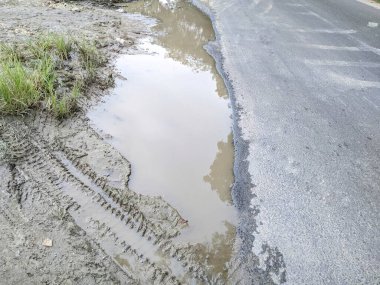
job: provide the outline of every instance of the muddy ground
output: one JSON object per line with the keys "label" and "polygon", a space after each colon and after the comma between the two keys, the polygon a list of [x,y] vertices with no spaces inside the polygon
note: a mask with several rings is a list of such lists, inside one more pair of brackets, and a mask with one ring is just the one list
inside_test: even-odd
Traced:
{"label": "muddy ground", "polygon": [[207,260],[211,257],[201,245],[178,244],[173,240],[188,223],[173,207],[160,197],[148,197],[134,192],[127,187],[131,169],[129,161],[103,139],[104,135],[92,129],[85,115],[85,110],[110,91],[101,83],[103,78],[113,78],[117,76],[111,62],[120,53],[130,52],[139,38],[151,33],[147,24],[141,19],[129,16],[110,4],[77,2],[71,3],[30,0],[26,1],[0,1],[0,41],[10,43],[24,40],[47,31],[57,32],[95,40],[108,56],[110,63],[101,70],[98,82],[88,87],[87,94],[79,102],[81,110],[65,120],[54,119],[51,115],[36,111],[22,117],[2,116],[0,126],[0,284],[236,284],[251,284],[245,272],[255,260],[241,259],[236,255],[218,272]]}

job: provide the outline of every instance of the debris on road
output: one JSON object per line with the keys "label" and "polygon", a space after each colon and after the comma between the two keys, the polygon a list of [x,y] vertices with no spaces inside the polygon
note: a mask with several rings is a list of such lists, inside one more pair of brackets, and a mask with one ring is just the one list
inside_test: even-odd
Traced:
{"label": "debris on road", "polygon": [[48,247],[52,247],[53,245],[53,241],[51,239],[47,238],[45,238],[42,243],[43,246]]}

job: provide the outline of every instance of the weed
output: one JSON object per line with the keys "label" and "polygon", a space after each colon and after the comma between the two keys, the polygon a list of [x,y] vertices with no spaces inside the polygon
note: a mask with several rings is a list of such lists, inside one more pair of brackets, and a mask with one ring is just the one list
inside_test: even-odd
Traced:
{"label": "weed", "polygon": [[69,55],[72,49],[72,41],[69,39],[65,39],[64,37],[60,36],[56,36],[54,39],[55,47],[57,50],[58,54],[62,60],[67,60],[69,59]]}
{"label": "weed", "polygon": [[55,92],[54,87],[57,75],[56,75],[54,62],[51,56],[47,55],[46,55],[38,61],[37,64],[35,71],[36,77],[35,87],[38,90],[46,96],[50,96],[54,95]]}
{"label": "weed", "polygon": [[69,113],[70,109],[69,104],[69,100],[66,98],[68,97],[58,98],[59,97],[55,94],[49,98],[47,102],[48,106],[47,106],[49,110],[51,110],[54,115],[58,118],[62,118],[66,117]]}
{"label": "weed", "polygon": [[[25,44],[13,45],[0,45],[0,113],[5,114],[17,114],[24,113],[29,109],[40,106],[44,106],[58,118],[64,118],[77,109],[77,100],[83,89],[83,80],[87,83],[94,82],[97,74],[98,67],[104,64],[106,61],[105,57],[99,52],[94,43],[83,41],[79,42],[57,34],[47,34],[29,41]],[[82,81],[76,80],[72,86],[72,82],[63,81],[60,77],[68,71],[63,70],[68,67],[72,70],[74,68],[78,68],[78,64],[72,63],[72,54],[77,53],[73,58],[79,60],[81,68],[80,73],[86,72]]]}
{"label": "weed", "polygon": [[34,40],[29,41],[28,45],[34,57],[38,59],[45,57],[47,53],[53,53],[58,56],[62,60],[69,60],[69,55],[72,49],[72,40],[60,35],[54,33],[50,33],[41,36]]}
{"label": "weed", "polygon": [[96,73],[96,69],[100,66],[102,66],[106,61],[105,57],[99,52],[95,45],[95,43],[85,42],[86,41],[82,41],[77,43],[79,50],[80,58],[82,66],[85,70],[87,72],[87,76],[86,81],[90,83],[94,81]]}
{"label": "weed", "polygon": [[3,44],[5,45],[0,45],[0,58],[1,62],[5,61],[20,60],[21,60],[22,56],[19,51],[19,49],[15,47],[8,44]]}
{"label": "weed", "polygon": [[12,57],[10,57],[1,63],[0,72],[0,110],[4,113],[22,113],[37,102],[40,98],[41,95],[35,87],[35,80],[34,72],[24,67],[20,61]]}
{"label": "weed", "polygon": [[81,89],[81,85],[82,85],[79,81],[75,82],[75,83],[70,95],[66,95],[66,96],[60,98],[55,94],[49,98],[49,99],[47,103],[47,108],[52,111],[52,112],[55,116],[56,117],[61,119],[66,117],[70,114],[77,109],[77,100],[80,95]]}
{"label": "weed", "polygon": [[80,95],[82,87],[83,89],[83,84],[82,82],[77,80],[74,85],[71,93],[71,97],[76,100]]}

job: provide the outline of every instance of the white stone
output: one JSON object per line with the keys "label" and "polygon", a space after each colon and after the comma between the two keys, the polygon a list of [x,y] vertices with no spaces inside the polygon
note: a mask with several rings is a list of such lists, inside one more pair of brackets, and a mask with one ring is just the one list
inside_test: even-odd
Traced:
{"label": "white stone", "polygon": [[378,23],[374,22],[368,22],[368,27],[374,28],[378,27]]}
{"label": "white stone", "polygon": [[53,243],[51,239],[47,238],[45,238],[42,243],[43,246],[48,247],[52,247]]}

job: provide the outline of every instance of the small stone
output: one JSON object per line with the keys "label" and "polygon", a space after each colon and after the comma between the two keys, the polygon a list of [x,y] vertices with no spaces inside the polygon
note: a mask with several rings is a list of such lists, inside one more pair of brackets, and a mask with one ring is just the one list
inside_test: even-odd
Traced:
{"label": "small stone", "polygon": [[124,13],[125,12],[123,8],[120,8],[116,10],[117,12]]}
{"label": "small stone", "polygon": [[378,27],[378,23],[374,22],[368,22],[368,27],[374,28]]}
{"label": "small stone", "polygon": [[46,247],[52,247],[53,243],[51,239],[47,238],[43,240],[42,245]]}
{"label": "small stone", "polygon": [[116,40],[119,44],[124,45],[125,44],[125,40],[121,38],[116,38]]}

